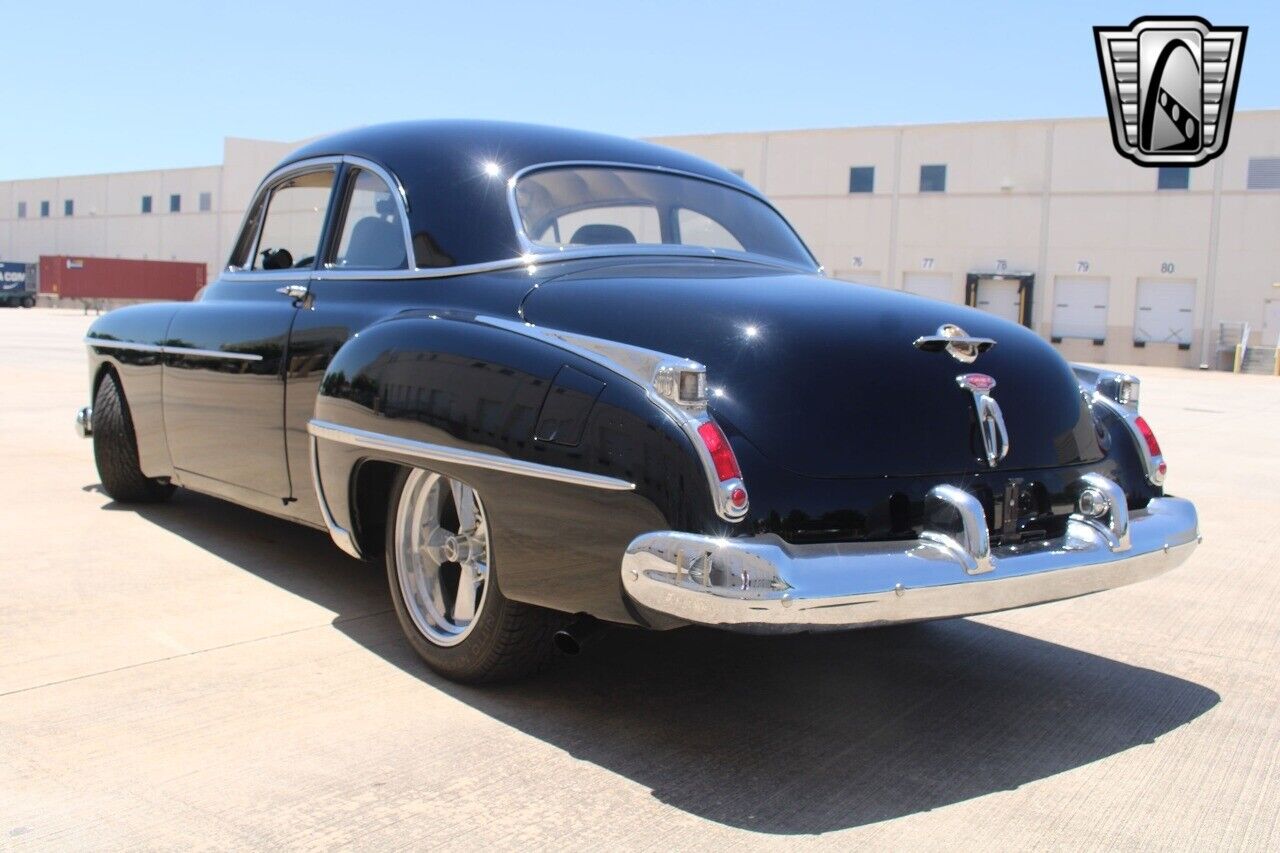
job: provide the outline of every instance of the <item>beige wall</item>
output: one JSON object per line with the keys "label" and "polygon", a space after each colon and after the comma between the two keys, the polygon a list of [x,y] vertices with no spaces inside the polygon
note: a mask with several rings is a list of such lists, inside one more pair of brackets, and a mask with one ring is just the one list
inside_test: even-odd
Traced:
{"label": "beige wall", "polygon": [[[269,170],[297,144],[228,138],[224,144],[224,164],[217,166],[0,182],[0,259],[35,262],[40,255],[61,254],[205,262],[211,278],[223,267],[252,192]],[[181,195],[181,211],[171,214],[168,201],[173,194]],[[211,193],[210,211],[199,211],[200,194]],[[141,213],[142,197],[152,196],[152,213]],[[40,218],[40,201],[50,201],[50,216]],[[64,216],[65,199],[74,199],[73,216]],[[26,218],[17,217],[19,201],[27,202]]]}

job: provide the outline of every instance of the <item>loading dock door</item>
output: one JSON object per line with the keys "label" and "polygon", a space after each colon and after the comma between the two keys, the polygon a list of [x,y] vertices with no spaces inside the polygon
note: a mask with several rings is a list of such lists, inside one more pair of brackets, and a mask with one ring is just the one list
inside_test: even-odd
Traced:
{"label": "loading dock door", "polygon": [[1137,301],[1134,331],[1135,343],[1165,342],[1188,346],[1192,343],[1192,327],[1196,285],[1194,281],[1171,281],[1159,279],[1138,279]]}
{"label": "loading dock door", "polygon": [[1022,319],[1021,305],[1020,282],[1015,279],[978,278],[975,307],[1015,323],[1021,323]]}
{"label": "loading dock door", "polygon": [[1104,277],[1078,277],[1060,276],[1055,279],[1051,333],[1053,339],[1080,338],[1098,341],[1106,338],[1109,286],[1109,279]]}
{"label": "loading dock door", "polygon": [[950,275],[946,274],[916,273],[905,273],[904,278],[904,291],[929,298],[951,303],[958,302],[955,288]]}

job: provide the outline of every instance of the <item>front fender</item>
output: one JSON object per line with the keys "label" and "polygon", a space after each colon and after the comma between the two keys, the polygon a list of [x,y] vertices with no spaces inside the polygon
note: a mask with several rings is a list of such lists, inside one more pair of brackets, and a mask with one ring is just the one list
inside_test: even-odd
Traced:
{"label": "front fender", "polygon": [[375,325],[349,340],[333,358],[320,385],[313,423],[317,483],[332,526],[348,532],[367,552],[377,546],[361,533],[382,519],[360,519],[355,491],[360,466],[372,459],[429,468],[467,482],[477,489],[488,513],[496,573],[502,593],[511,599],[622,622],[635,621],[620,596],[619,559],[634,536],[657,529],[709,530],[716,521],[704,475],[687,437],[633,382],[568,350],[460,315],[409,312]]}
{"label": "front fender", "polygon": [[172,476],[172,463],[164,428],[161,396],[163,360],[158,348],[165,343],[170,324],[181,303],[163,302],[122,307],[97,318],[87,331],[89,387],[91,403],[106,369],[113,369],[119,378],[129,407],[136,437],[140,469],[149,477]]}

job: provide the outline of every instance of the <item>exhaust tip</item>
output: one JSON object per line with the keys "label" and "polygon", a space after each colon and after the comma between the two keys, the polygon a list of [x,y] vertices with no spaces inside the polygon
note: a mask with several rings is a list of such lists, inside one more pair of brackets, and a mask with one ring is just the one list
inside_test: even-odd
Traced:
{"label": "exhaust tip", "polygon": [[553,642],[556,648],[562,653],[568,655],[576,655],[580,653],[581,649],[581,641],[576,637],[568,629],[562,629],[553,634]]}
{"label": "exhaust tip", "polygon": [[580,614],[577,618],[559,630],[555,632],[552,639],[555,647],[562,653],[568,655],[578,655],[587,641],[601,630],[602,624],[594,618],[586,614]]}

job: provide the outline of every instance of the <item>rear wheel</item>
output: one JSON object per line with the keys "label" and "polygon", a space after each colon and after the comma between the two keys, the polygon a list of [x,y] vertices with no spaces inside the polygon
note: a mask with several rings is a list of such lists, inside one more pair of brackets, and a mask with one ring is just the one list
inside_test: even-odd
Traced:
{"label": "rear wheel", "polygon": [[109,372],[102,378],[95,396],[91,422],[95,461],[103,489],[114,500],[125,503],[150,503],[164,501],[172,494],[174,487],[166,481],[147,477],[140,469],[134,427],[129,410],[117,377],[113,372]]}
{"label": "rear wheel", "polygon": [[563,620],[557,613],[506,599],[499,590],[492,557],[490,520],[480,494],[468,484],[445,475],[421,469],[406,469],[399,474],[392,488],[387,525],[387,572],[398,620],[413,648],[434,669],[452,680],[476,683],[517,677],[538,670],[553,652],[552,635]]}
{"label": "rear wheel", "polygon": [[35,305],[35,298],[29,295],[23,298],[20,305],[24,308],[33,308]]}

